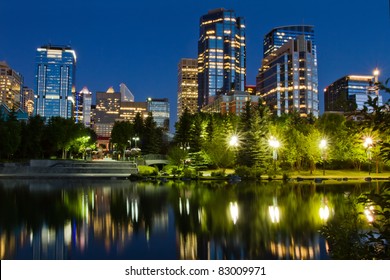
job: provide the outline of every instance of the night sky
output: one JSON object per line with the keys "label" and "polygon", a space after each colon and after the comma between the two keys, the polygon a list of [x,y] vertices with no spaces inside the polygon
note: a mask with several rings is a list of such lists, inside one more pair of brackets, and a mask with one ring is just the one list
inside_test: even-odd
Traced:
{"label": "night sky", "polygon": [[255,80],[262,56],[262,41],[265,34],[275,27],[285,25],[307,24],[315,26],[318,56],[319,89],[320,95],[320,109],[323,109],[323,90],[327,85],[347,74],[371,74],[374,68],[378,67],[381,71],[380,82],[390,77],[390,21],[388,0],[331,0],[327,1],[299,0],[262,1],[256,0],[171,0],[162,1],[148,0],[143,1],[111,0],[69,0],[65,1],[49,0],[32,1],[26,0],[15,1],[3,0],[0,6],[2,26],[0,45],[0,60],[5,61],[14,69],[24,76],[26,86],[34,87],[34,62],[36,48],[46,44],[70,44],[77,54],[76,88],[78,92],[86,85],[92,92],[105,91],[112,85],[118,92],[120,83],[125,83],[135,96],[135,101],[145,101],[147,97],[168,98],[171,104],[171,119],[172,125],[176,120],[177,84],[177,64],[181,58],[196,58],[199,33],[199,18],[210,10],[217,8],[235,9],[237,15],[246,19],[247,58],[247,84],[255,84]]}

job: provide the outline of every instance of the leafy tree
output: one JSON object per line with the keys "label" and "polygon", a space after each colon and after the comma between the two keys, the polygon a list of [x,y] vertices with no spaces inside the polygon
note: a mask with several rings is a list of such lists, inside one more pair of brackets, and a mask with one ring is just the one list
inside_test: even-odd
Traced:
{"label": "leafy tree", "polygon": [[126,121],[117,121],[116,123],[115,121],[111,134],[111,142],[115,144],[117,149],[120,151],[123,151],[123,155],[126,148],[130,147],[130,145],[129,141],[131,141],[132,137],[135,136],[135,131],[134,124],[131,123]]}
{"label": "leafy tree", "polygon": [[156,122],[153,119],[152,113],[149,113],[147,118],[145,119],[142,138],[142,152],[145,154],[156,154],[160,153],[160,148],[162,144],[162,136],[163,134],[161,129],[157,128]]}

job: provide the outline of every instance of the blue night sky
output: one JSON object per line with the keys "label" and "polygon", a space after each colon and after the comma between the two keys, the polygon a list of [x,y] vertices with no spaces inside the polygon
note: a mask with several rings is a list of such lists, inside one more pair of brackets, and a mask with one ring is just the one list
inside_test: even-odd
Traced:
{"label": "blue night sky", "polygon": [[330,0],[326,1],[302,0],[259,1],[253,0],[193,0],[139,1],[113,0],[108,1],[96,0],[69,0],[65,1],[49,0],[31,1],[27,0],[13,1],[3,0],[0,8],[3,25],[0,43],[0,61],[5,60],[14,69],[24,76],[26,86],[34,87],[34,63],[36,47],[46,44],[70,44],[78,54],[76,80],[77,92],[86,86],[93,92],[107,90],[111,85],[119,92],[119,83],[125,83],[133,93],[136,101],[145,101],[147,97],[168,98],[171,104],[171,122],[176,122],[177,82],[177,64],[181,58],[196,58],[200,16],[215,8],[235,9],[237,15],[246,19],[247,50],[247,84],[255,84],[255,78],[261,63],[263,36],[273,28],[281,25],[308,24],[315,26],[318,56],[319,89],[321,109],[323,108],[323,89],[329,84],[347,74],[371,74],[374,68],[378,67],[381,72],[380,80],[383,81],[390,77],[390,21],[388,0]]}

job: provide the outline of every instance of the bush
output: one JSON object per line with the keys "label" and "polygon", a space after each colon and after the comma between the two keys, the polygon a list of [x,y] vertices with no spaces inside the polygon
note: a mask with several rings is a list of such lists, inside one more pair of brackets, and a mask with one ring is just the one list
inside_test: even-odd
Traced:
{"label": "bush", "polygon": [[158,168],[157,171],[155,167],[140,165],[139,166],[138,165],[139,175],[144,176],[154,176],[158,174]]}
{"label": "bush", "polygon": [[193,169],[189,168],[185,168],[183,171],[183,177],[190,178],[192,178],[196,176],[196,171]]}
{"label": "bush", "polygon": [[245,166],[240,166],[235,169],[235,174],[239,176],[243,179],[250,179],[261,178],[261,175],[264,174],[264,169],[260,168],[249,167]]}
{"label": "bush", "polygon": [[225,175],[223,171],[213,171],[215,172],[211,172],[211,176],[214,177],[223,177]]}

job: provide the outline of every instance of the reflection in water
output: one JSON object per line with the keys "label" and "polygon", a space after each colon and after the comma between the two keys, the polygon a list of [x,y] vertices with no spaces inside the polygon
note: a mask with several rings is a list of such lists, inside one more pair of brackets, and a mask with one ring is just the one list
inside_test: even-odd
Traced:
{"label": "reflection in water", "polygon": [[[357,196],[363,191],[370,189],[368,185],[327,185],[318,190],[315,185],[300,184],[284,185],[280,182],[256,184],[243,183],[233,186],[222,183],[169,182],[163,185],[148,183],[137,183],[119,180],[73,181],[57,180],[41,182],[36,180],[30,181],[5,180],[0,182],[0,259],[327,259],[327,244],[319,233],[320,227],[337,212],[345,211],[346,193]],[[368,221],[373,218],[368,207],[365,212]]]}

